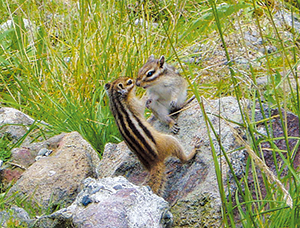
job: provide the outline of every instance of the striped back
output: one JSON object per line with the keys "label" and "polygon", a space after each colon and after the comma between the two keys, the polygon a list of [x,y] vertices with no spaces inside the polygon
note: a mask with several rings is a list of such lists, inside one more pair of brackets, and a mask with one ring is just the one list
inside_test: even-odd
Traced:
{"label": "striped back", "polygon": [[110,108],[114,116],[115,121],[122,136],[128,146],[137,156],[143,165],[148,169],[150,169],[152,164],[156,162],[158,154],[156,143],[152,133],[152,129],[150,125],[145,126],[146,121],[139,116],[137,116],[133,110],[130,109],[133,107],[128,105],[130,101],[130,96],[135,96],[134,91],[135,84],[128,81],[132,79],[126,78],[120,78],[108,85],[108,84],[105,85],[110,101]]}

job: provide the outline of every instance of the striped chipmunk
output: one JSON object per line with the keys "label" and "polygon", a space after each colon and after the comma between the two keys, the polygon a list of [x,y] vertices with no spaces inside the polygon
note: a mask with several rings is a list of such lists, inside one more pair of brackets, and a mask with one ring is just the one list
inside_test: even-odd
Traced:
{"label": "striped chipmunk", "polygon": [[146,107],[152,111],[152,115],[149,119],[148,122],[152,124],[157,118],[162,122],[168,124],[169,127],[174,134],[177,134],[180,129],[177,124],[175,120],[170,117],[170,113],[171,114],[180,110],[192,101],[196,97],[194,96],[186,101],[187,93],[187,82],[178,72],[175,67],[166,63],[164,56],[161,56],[160,59],[155,59],[154,55],[151,55],[147,62],[140,68],[138,72],[138,76],[136,81],[136,85],[142,87],[146,90]]}
{"label": "striped chipmunk", "polygon": [[120,132],[125,142],[131,151],[135,153],[142,164],[150,172],[147,183],[155,193],[162,195],[164,190],[165,176],[165,159],[170,156],[175,156],[185,163],[193,158],[196,153],[196,149],[188,155],[184,154],[184,150],[176,138],[170,135],[164,134],[158,131],[148,123],[144,116],[144,106],[140,99],[136,98],[135,91],[136,87],[133,79],[126,77],[121,77],[113,82],[105,84],[105,89],[109,98],[110,108]]}

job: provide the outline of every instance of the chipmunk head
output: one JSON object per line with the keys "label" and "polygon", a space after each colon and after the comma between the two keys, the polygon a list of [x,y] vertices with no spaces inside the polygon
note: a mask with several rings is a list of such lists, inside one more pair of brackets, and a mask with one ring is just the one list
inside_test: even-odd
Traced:
{"label": "chipmunk head", "polygon": [[104,89],[105,87],[106,93],[107,93],[109,97],[113,97],[124,98],[126,97],[134,90],[135,86],[134,80],[128,77],[120,77],[113,82],[105,84]]}
{"label": "chipmunk head", "polygon": [[144,89],[151,86],[152,85],[154,85],[155,80],[161,76],[164,71],[165,61],[165,60],[164,56],[161,56],[160,59],[156,59],[155,60],[154,55],[151,55],[148,60],[141,68],[138,73],[138,76],[136,81],[136,85],[144,88]]}

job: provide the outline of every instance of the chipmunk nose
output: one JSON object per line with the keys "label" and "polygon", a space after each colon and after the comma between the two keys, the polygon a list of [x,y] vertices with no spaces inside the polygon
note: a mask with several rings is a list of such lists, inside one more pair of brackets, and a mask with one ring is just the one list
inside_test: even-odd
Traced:
{"label": "chipmunk nose", "polygon": [[140,86],[140,81],[138,80],[136,80],[136,85],[139,86]]}

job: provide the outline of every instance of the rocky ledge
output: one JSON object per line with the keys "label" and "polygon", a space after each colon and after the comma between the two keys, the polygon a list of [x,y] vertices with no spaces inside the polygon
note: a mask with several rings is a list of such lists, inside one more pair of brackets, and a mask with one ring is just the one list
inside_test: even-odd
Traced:
{"label": "rocky ledge", "polygon": [[[10,162],[4,164],[1,168],[1,176],[2,184],[14,183],[8,193],[8,200],[18,197],[40,210],[42,214],[49,213],[38,218],[30,218],[28,214],[24,209],[13,206],[5,211],[0,212],[0,224],[5,227],[8,221],[13,221],[33,227],[104,227],[138,227],[172,227],[202,227],[219,227],[222,221],[221,206],[221,201],[212,152],[212,144],[217,153],[222,170],[222,177],[225,188],[232,193],[237,189],[231,172],[221,152],[219,141],[223,142],[222,147],[227,153],[228,158],[237,177],[242,179],[245,172],[248,154],[245,150],[241,150],[240,140],[236,139],[236,131],[243,138],[243,129],[236,123],[241,123],[242,119],[238,103],[234,97],[227,97],[217,100],[203,101],[204,115],[197,101],[193,101],[190,108],[182,112],[177,118],[181,130],[176,136],[188,153],[193,149],[197,149],[197,153],[194,159],[186,164],[182,164],[175,158],[170,158],[166,161],[167,169],[167,182],[163,198],[156,196],[148,187],[143,185],[147,173],[135,156],[127,147],[124,142],[117,144],[107,143],[101,160],[88,142],[83,139],[77,132],[65,133],[39,142],[31,143],[25,140],[22,146],[13,150]],[[17,131],[26,129],[33,123],[31,118],[14,109],[6,108],[0,108],[1,135],[7,135],[15,141],[23,135]],[[289,121],[288,126],[290,136],[299,136],[299,119],[291,113],[287,113]],[[274,136],[279,137],[282,132],[281,123],[278,119],[278,111],[274,110],[271,112]],[[267,148],[264,153],[266,163],[273,172],[276,172]],[[168,133],[167,127],[157,122],[153,125],[160,131]],[[244,110],[248,111],[248,102],[241,102]],[[297,151],[294,165],[298,166],[299,156]],[[284,149],[284,144],[278,139],[278,147]],[[256,112],[257,121],[262,119],[262,114]],[[291,150],[297,145],[294,141],[290,141]],[[264,126],[257,126],[259,131],[263,133]],[[7,118],[12,116],[18,116],[17,120]],[[211,125],[208,130],[206,119]],[[219,138],[215,137],[212,127]],[[18,129],[16,126],[14,121],[18,121]],[[10,124],[15,129],[9,128]],[[251,174],[249,182],[251,185]]]}

